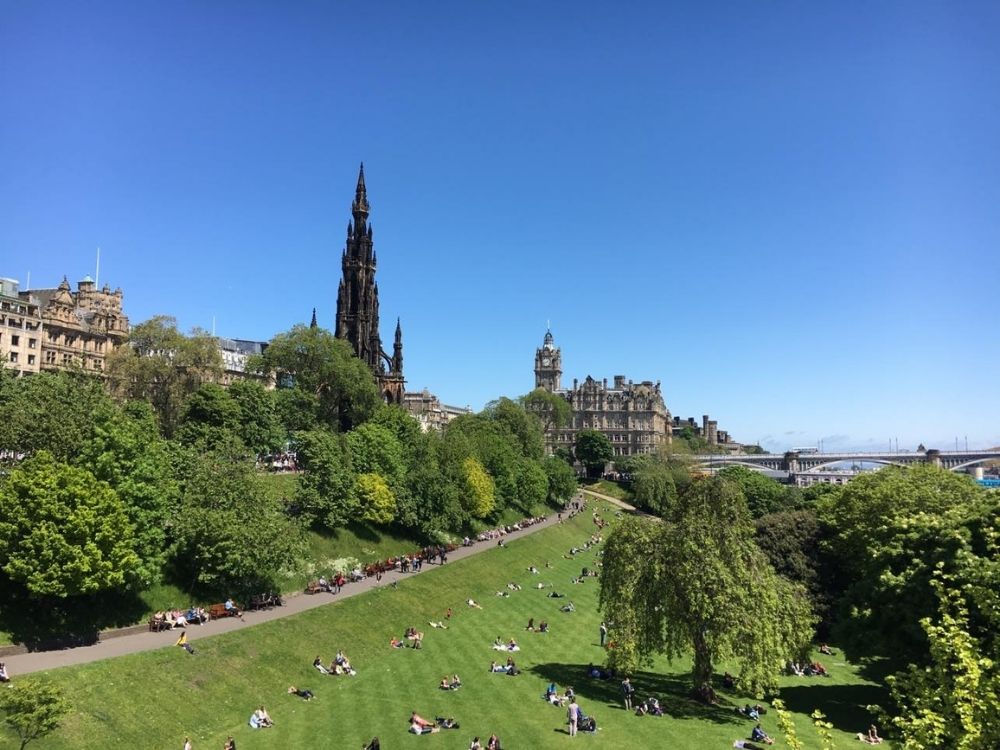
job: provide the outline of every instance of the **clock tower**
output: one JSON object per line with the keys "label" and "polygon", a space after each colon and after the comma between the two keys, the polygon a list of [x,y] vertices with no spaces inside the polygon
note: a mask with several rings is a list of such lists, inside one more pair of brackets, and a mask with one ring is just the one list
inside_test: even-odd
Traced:
{"label": "clock tower", "polygon": [[547,391],[552,392],[561,390],[561,352],[554,344],[554,340],[550,330],[546,331],[542,347],[536,349],[535,364],[535,388],[541,388]]}

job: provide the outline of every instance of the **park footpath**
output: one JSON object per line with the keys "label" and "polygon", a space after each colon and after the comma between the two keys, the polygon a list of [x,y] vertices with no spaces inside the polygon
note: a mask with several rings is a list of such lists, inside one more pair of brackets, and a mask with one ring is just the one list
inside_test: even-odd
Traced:
{"label": "park footpath", "polygon": [[[151,633],[145,624],[117,631],[104,631],[96,644],[58,650],[20,653],[2,657],[12,678],[29,673],[88,663],[130,654],[149,651],[173,645],[179,634],[178,629]],[[383,573],[379,582],[374,575],[358,582],[345,584],[338,594],[320,593],[309,595],[299,592],[283,597],[284,605],[268,610],[245,611],[242,618],[230,617],[212,620],[202,625],[191,624],[186,627],[188,642],[193,643],[200,639],[250,627],[335,603],[340,600],[393,584],[425,571],[402,573],[398,569]],[[448,553],[448,565],[497,545],[497,539],[473,542],[471,546],[458,548]],[[503,536],[505,543],[528,535],[559,522],[558,514],[552,514],[542,521]],[[626,505],[612,498],[594,493],[587,493],[620,506]],[[429,571],[441,566],[426,564]],[[577,495],[574,499],[584,499]]]}

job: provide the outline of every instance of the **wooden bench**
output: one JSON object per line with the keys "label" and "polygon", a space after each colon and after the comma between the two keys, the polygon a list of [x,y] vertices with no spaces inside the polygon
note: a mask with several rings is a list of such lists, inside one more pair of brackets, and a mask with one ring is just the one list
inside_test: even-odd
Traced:
{"label": "wooden bench", "polygon": [[150,617],[148,624],[149,632],[159,632],[170,629],[170,623],[164,618],[158,619],[154,617]]}
{"label": "wooden bench", "polygon": [[236,616],[238,612],[238,606],[233,609],[226,609],[224,602],[218,604],[212,604],[207,610],[210,619],[212,620],[222,618]]}
{"label": "wooden bench", "polygon": [[306,594],[315,594],[325,592],[327,589],[321,586],[318,581],[310,581],[307,585],[305,591]]}

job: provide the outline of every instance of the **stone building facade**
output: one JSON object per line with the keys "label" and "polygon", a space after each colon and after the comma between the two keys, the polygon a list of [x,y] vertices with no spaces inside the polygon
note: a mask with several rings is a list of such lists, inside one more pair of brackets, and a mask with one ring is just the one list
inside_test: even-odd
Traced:
{"label": "stone building facade", "polygon": [[405,389],[403,374],[402,334],[400,322],[397,318],[393,351],[391,356],[383,350],[379,329],[379,307],[378,286],[375,280],[377,257],[373,247],[373,231],[368,219],[370,207],[367,197],[363,163],[360,170],[352,210],[353,220],[348,222],[346,243],[342,256],[342,277],[338,290],[335,336],[351,343],[357,356],[371,368],[378,382],[383,398],[387,403],[403,404]]}
{"label": "stone building facade", "polygon": [[589,376],[581,383],[574,379],[572,388],[564,389],[561,384],[562,370],[561,354],[550,331],[545,334],[542,346],[535,351],[535,386],[561,396],[569,402],[572,412],[571,423],[563,428],[550,430],[545,436],[547,452],[552,453],[557,447],[573,447],[578,431],[592,429],[605,433],[612,444],[615,456],[629,456],[655,453],[661,446],[670,445],[672,419],[663,399],[659,382],[645,381],[636,383],[621,375],[615,376],[611,384],[605,379],[598,381]]}
{"label": "stone building facade", "polygon": [[[93,374],[104,375],[106,356],[126,339],[129,331],[129,320],[122,309],[122,289],[111,290],[107,284],[99,290],[90,276],[80,280],[74,292],[65,277],[57,288],[20,290],[16,282],[5,280],[2,284],[2,300],[5,341],[0,341],[0,349],[6,349],[5,365],[15,367],[22,373],[74,369]],[[15,333],[12,327],[20,327],[23,333]]]}
{"label": "stone building facade", "polygon": [[403,406],[420,424],[422,431],[439,430],[451,421],[459,416],[473,413],[470,407],[458,407],[444,404],[426,388],[418,392],[408,392],[404,394]]}

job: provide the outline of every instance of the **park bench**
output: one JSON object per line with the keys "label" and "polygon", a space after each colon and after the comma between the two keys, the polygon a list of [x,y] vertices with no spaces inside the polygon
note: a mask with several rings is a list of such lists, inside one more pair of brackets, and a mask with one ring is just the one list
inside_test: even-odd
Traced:
{"label": "park bench", "polygon": [[326,591],[326,588],[320,585],[318,581],[310,581],[307,585],[305,589],[305,594],[315,594],[320,593]]}
{"label": "park bench", "polygon": [[238,609],[238,604],[236,609],[227,610],[224,603],[211,604],[207,611],[211,620],[222,618],[236,616]]}
{"label": "park bench", "polygon": [[280,596],[271,592],[266,592],[257,595],[253,595],[250,599],[248,609],[252,610],[271,609],[276,606],[281,606],[283,603]]}
{"label": "park bench", "polygon": [[151,617],[148,622],[149,632],[159,632],[165,630],[169,630],[171,626],[169,622],[164,618]]}

